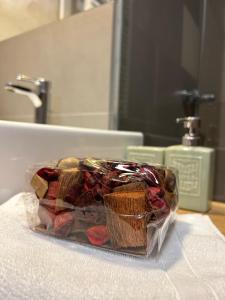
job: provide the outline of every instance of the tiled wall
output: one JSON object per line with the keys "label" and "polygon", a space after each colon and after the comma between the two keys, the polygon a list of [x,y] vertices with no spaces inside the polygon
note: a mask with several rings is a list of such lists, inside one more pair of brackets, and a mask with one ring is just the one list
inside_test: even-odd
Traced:
{"label": "tiled wall", "polygon": [[101,128],[108,128],[109,112],[109,97],[111,53],[112,27],[113,3],[110,3],[84,13],[77,14],[62,21],[50,24],[0,43],[0,119],[22,121],[33,121],[33,108],[30,102],[23,96],[16,95],[3,90],[4,84],[8,81],[13,81],[17,73],[21,73],[36,77],[40,76],[52,81],[51,98],[49,105],[48,122],[52,124],[57,124],[86,127]]}

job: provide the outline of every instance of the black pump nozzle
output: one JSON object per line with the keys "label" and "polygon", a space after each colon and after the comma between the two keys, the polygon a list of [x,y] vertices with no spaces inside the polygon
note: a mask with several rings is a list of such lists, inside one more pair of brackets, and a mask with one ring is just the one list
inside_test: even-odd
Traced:
{"label": "black pump nozzle", "polygon": [[207,103],[215,101],[215,95],[213,94],[200,94],[199,90],[195,89],[190,91],[185,90],[177,91],[176,94],[178,96],[182,96],[183,107],[185,116],[199,116],[199,105],[205,103]]}

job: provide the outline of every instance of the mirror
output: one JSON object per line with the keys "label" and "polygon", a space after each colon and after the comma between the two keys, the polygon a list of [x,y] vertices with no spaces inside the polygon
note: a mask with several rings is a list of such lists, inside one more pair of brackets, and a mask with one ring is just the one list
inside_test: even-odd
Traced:
{"label": "mirror", "polygon": [[[224,1],[206,0],[191,1],[181,0],[172,2],[151,0],[134,1],[124,0],[117,14],[121,13],[122,25],[122,47],[120,53],[120,64],[117,71],[119,75],[119,83],[112,85],[119,90],[114,91],[114,100],[118,106],[117,123],[113,126],[123,130],[136,130],[144,132],[146,144],[164,146],[180,143],[183,130],[177,126],[175,121],[177,117],[183,117],[186,113],[185,107],[187,102],[197,107],[192,111],[198,111],[202,120],[202,133],[206,146],[217,146],[220,133],[219,124],[219,115],[222,107],[221,90],[223,78],[224,34]],[[207,101],[207,95],[213,95],[214,101]]]}
{"label": "mirror", "polygon": [[[224,178],[225,174],[225,95],[224,90],[225,74],[224,70],[225,32],[224,28],[225,2],[221,0],[176,0],[172,1],[156,0],[123,0],[116,13],[116,18],[122,20],[122,33],[118,30],[116,41],[117,56],[115,55],[113,67],[116,66],[113,78],[113,90],[112,97],[113,101],[112,126],[121,130],[140,131],[144,133],[144,145],[166,147],[172,145],[180,145],[185,130],[176,124],[176,118],[187,116],[201,117],[201,139],[204,146],[216,149],[215,182],[214,199],[225,200]],[[185,159],[182,168],[187,168],[188,175],[182,178],[191,178],[194,173],[200,172],[200,168],[192,168],[192,163],[185,166]]]}
{"label": "mirror", "polygon": [[4,40],[31,30],[39,27],[46,24],[64,19],[64,18],[80,12],[92,9],[97,7],[110,1],[111,0],[22,0],[18,1],[12,0],[0,0],[0,41]]}
{"label": "mirror", "polygon": [[[35,29],[27,31],[22,34],[17,31],[17,35],[0,41],[0,120],[27,122],[38,122],[59,125],[95,128],[108,129],[109,109],[109,100],[113,30],[114,1],[106,0],[66,0],[62,1],[50,0],[22,0],[18,1],[6,0],[0,2],[0,8],[4,8],[8,13],[12,13],[11,19],[4,15],[0,16],[0,21],[5,20],[11,22],[5,24],[16,24],[13,28],[17,30],[28,30],[24,26],[31,20],[33,26],[40,26],[35,22],[41,19],[42,23],[62,19]],[[0,30],[6,35],[8,29],[13,27],[0,26]],[[42,107],[37,100],[37,96],[42,100]],[[26,12],[33,12],[32,17]]]}

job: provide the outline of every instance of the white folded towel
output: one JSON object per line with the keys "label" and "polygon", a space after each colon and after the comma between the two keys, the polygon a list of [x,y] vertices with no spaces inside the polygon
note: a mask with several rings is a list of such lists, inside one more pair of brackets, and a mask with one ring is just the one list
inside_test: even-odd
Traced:
{"label": "white folded towel", "polygon": [[45,236],[31,231],[27,226],[25,210],[23,202],[24,194],[19,194],[0,207],[0,299],[36,299],[40,300],[51,299],[108,299],[136,299],[191,300],[225,299],[225,238],[217,230],[208,217],[200,215],[179,215],[175,224],[171,229],[160,253],[149,259],[134,258],[129,256],[110,253]]}

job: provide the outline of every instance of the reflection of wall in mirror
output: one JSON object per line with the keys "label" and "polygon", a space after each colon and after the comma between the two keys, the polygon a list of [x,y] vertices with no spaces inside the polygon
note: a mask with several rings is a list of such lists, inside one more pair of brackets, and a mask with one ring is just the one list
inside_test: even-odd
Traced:
{"label": "reflection of wall in mirror", "polygon": [[22,0],[18,1],[12,0],[0,0],[0,41],[22,33],[26,31],[31,30],[45,24],[58,20],[59,2],[58,0]]}
{"label": "reflection of wall in mirror", "polygon": [[[43,77],[51,81],[50,98],[48,109],[48,123],[72,126],[107,129],[110,112],[109,107],[110,72],[111,60],[111,51],[113,11],[113,3],[112,2],[98,8],[74,15],[59,22],[55,22],[5,41],[0,43],[0,120],[10,120],[28,122],[33,122],[34,110],[32,105],[25,96],[10,93],[3,89],[6,82],[11,81],[16,84],[15,76],[20,72],[33,77]],[[28,88],[34,88],[30,84]]]}
{"label": "reflection of wall in mirror", "polygon": [[97,7],[101,5],[109,2],[113,0],[75,0],[76,4],[77,11],[84,11]]}
{"label": "reflection of wall in mirror", "polygon": [[18,1],[12,0],[0,0],[0,41],[7,39],[22,33],[36,28],[41,26],[64,18],[72,15],[76,13],[88,10],[109,2],[113,0],[22,0]]}

